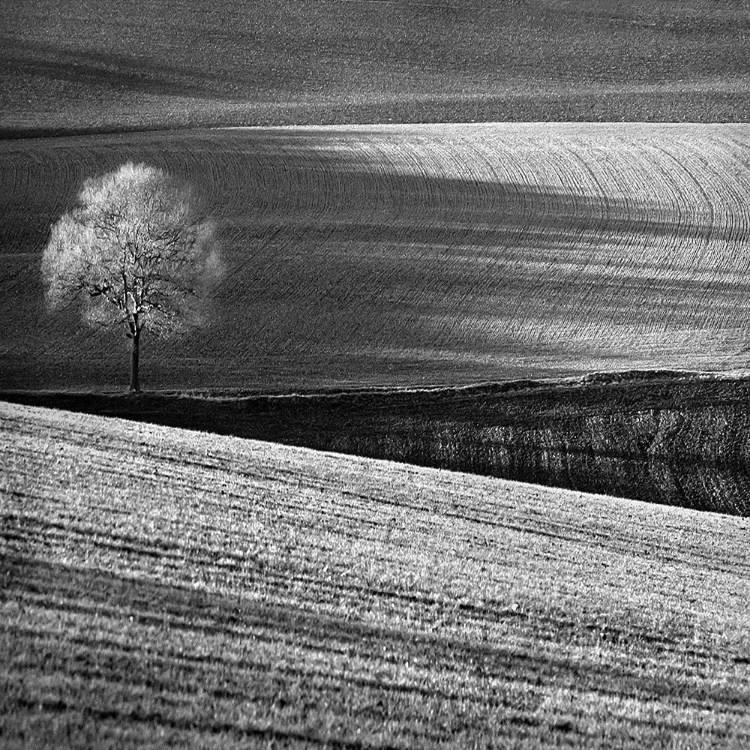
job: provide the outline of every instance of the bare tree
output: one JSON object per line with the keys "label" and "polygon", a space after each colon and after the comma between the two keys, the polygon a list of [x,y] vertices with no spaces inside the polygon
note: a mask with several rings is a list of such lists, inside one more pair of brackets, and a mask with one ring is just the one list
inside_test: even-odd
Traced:
{"label": "bare tree", "polygon": [[142,331],[148,330],[160,337],[165,337],[203,323],[201,303],[209,286],[219,278],[221,265],[212,222],[199,217],[191,187],[172,178],[163,170],[142,164],[127,163],[111,173],[86,180],[79,194],[79,204],[54,224],[43,255],[42,272],[46,284],[48,305],[55,310],[80,300],[85,320],[91,325],[124,326],[131,343],[131,392],[139,392],[139,356]]}

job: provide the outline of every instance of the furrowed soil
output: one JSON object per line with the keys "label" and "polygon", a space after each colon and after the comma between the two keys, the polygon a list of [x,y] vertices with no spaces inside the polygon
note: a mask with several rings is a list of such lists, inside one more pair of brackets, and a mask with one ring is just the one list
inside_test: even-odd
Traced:
{"label": "furrowed soil", "polygon": [[571,4],[540,0],[440,0],[436,2],[358,0],[216,0],[162,3],[134,0],[120,6],[104,0],[24,0],[0,5],[0,130],[24,134],[42,131],[226,125],[307,124],[369,122],[564,121],[746,121],[750,102],[750,20],[745,4],[734,0],[683,0],[676,2],[581,0]]}
{"label": "furrowed soil", "polygon": [[117,389],[128,382],[128,343],[122,333],[85,329],[75,308],[51,317],[45,310],[39,263],[51,223],[72,206],[82,181],[131,159],[159,165],[192,182],[218,224],[227,274],[209,305],[210,326],[171,343],[143,338],[142,383],[154,389],[230,388],[283,391],[331,387],[447,385],[643,368],[730,370],[748,368],[750,188],[750,125],[588,124],[417,125],[193,131],[0,141],[0,286],[5,306],[0,338],[0,389]]}
{"label": "furrowed soil", "polygon": [[750,744],[750,608],[750,563],[747,520],[194,432],[2,403],[0,410],[0,656],[0,743],[5,747],[323,747],[350,748],[490,746],[506,747],[741,748]]}

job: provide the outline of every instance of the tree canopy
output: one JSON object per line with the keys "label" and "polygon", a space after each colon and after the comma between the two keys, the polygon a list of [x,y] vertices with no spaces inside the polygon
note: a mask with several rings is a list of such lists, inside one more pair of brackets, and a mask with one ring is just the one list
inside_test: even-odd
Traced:
{"label": "tree canopy", "polygon": [[49,307],[54,310],[80,301],[85,321],[91,325],[124,326],[128,337],[132,340],[131,391],[140,390],[138,371],[140,335],[145,329],[163,338],[204,323],[203,304],[207,291],[221,276],[221,264],[214,223],[200,214],[192,188],[158,168],[141,164],[127,163],[112,172],[86,180],[78,196],[78,205],[54,223],[43,256],[42,269]]}

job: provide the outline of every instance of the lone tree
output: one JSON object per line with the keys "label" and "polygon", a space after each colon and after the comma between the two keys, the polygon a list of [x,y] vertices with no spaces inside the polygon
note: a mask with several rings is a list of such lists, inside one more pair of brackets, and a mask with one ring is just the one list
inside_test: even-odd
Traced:
{"label": "lone tree", "polygon": [[164,170],[142,164],[126,163],[113,172],[86,180],[79,194],[79,204],[54,224],[43,256],[42,269],[50,309],[59,309],[80,300],[85,321],[91,325],[124,326],[131,343],[131,392],[139,392],[139,355],[142,332],[147,329],[159,337],[166,337],[202,323],[201,302],[210,285],[220,277],[220,262],[213,223],[199,216],[191,188],[169,176]]}

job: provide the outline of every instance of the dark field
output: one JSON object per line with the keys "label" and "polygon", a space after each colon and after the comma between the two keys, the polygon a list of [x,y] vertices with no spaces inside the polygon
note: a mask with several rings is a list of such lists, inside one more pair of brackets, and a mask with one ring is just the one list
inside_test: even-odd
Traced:
{"label": "dark field", "polygon": [[745,121],[750,107],[750,20],[744,3],[728,0],[646,1],[583,0],[571,4],[538,0],[493,0],[424,2],[373,0],[257,0],[251,3],[233,0],[156,3],[139,0],[121,6],[100,0],[3,2],[0,12],[0,128],[7,133],[134,129],[207,125],[505,121]]}
{"label": "dark field", "polygon": [[750,742],[750,610],[747,520],[269,444],[0,403],[0,745],[4,748],[293,748],[314,747],[343,749],[471,747],[669,749],[746,748]]}
{"label": "dark field", "polygon": [[525,382],[439,390],[231,397],[218,394],[145,394],[141,396],[49,393],[0,393],[0,397],[23,403],[115,416],[161,424],[525,481],[696,509],[748,516],[750,507],[750,380],[649,372],[595,377],[572,383]]}

